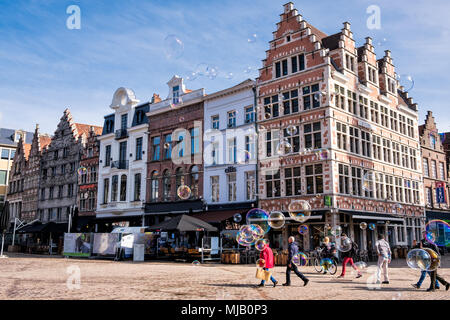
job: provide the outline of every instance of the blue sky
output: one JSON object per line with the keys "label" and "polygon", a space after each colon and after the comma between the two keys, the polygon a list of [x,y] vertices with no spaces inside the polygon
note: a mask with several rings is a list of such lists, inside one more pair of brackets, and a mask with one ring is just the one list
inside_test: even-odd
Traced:
{"label": "blue sky", "polygon": [[[208,94],[236,84],[248,78],[257,76],[257,71],[243,72],[250,67],[253,71],[260,67],[285,1],[271,0],[208,0],[159,1],[128,0],[71,0],[0,0],[0,127],[17,128],[33,130],[35,123],[39,123],[43,132],[53,133],[64,109],[69,106],[76,122],[103,125],[103,115],[111,113],[109,106],[116,89],[123,86],[134,90],[138,99],[148,101],[155,92],[166,98],[168,92],[166,84],[174,74],[185,77],[200,64],[207,64],[219,70],[216,79],[201,77],[186,83],[189,89],[205,88]],[[294,5],[307,21],[329,35],[340,31],[343,21],[349,21],[358,45],[363,44],[365,36],[372,36],[375,43],[384,43],[375,50],[380,56],[385,49],[391,49],[398,74],[410,74],[416,83],[410,94],[419,105],[422,122],[427,110],[432,110],[441,131],[450,131],[449,103],[450,99],[450,63],[447,53],[450,49],[450,2],[445,0],[386,1],[344,0],[322,0],[318,1],[294,1]],[[169,35],[175,35],[185,45],[180,58],[167,58],[164,39]],[[66,27],[67,7],[75,4],[81,8],[81,30],[70,30]],[[369,5],[378,5],[381,9],[381,30],[368,30],[366,23],[368,16],[366,10]],[[248,43],[251,34],[257,34],[256,41]]]}

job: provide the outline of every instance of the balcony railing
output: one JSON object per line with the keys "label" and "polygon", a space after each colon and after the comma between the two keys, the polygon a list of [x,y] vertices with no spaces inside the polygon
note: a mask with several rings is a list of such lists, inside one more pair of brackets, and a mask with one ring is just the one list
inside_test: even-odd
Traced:
{"label": "balcony railing", "polygon": [[117,140],[125,138],[129,137],[128,136],[128,134],[127,129],[118,129],[120,130],[116,130],[115,135],[115,139]]}
{"label": "balcony railing", "polygon": [[127,160],[121,160],[117,161],[113,161],[111,164],[111,168],[115,168],[117,169],[124,170],[129,168],[129,161]]}

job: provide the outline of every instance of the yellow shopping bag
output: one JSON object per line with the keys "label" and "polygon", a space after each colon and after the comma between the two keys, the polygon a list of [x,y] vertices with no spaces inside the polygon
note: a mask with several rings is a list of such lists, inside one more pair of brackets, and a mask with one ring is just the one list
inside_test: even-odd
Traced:
{"label": "yellow shopping bag", "polygon": [[261,268],[257,268],[256,274],[256,278],[262,280],[268,281],[270,278],[272,274],[272,273]]}

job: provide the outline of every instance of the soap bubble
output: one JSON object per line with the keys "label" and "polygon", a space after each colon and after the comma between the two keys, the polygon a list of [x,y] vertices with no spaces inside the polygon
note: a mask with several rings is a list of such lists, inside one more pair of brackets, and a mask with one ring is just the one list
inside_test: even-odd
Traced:
{"label": "soap bubble", "polygon": [[286,131],[288,135],[292,136],[296,135],[298,131],[297,126],[291,125],[289,125],[286,130]]}
{"label": "soap bubble", "polygon": [[404,87],[404,91],[407,92],[411,91],[414,88],[415,82],[412,76],[408,74],[403,74],[401,75],[397,75],[397,79],[399,82],[401,84],[399,85]]}
{"label": "soap bubble", "polygon": [[184,51],[184,45],[182,41],[175,35],[172,34],[167,36],[164,41],[164,48],[165,54],[168,59],[177,59],[181,57],[183,55]]}
{"label": "soap bubble", "polygon": [[204,63],[199,63],[196,68],[195,73],[200,76],[208,76],[208,68],[209,68],[208,64]]}
{"label": "soap bubble", "polygon": [[81,176],[87,173],[87,168],[86,168],[83,166],[81,166],[77,171],[78,175]]}
{"label": "soap bubble", "polygon": [[255,43],[257,41],[258,37],[259,36],[255,33],[251,33],[253,34],[248,35],[247,40],[248,43]]}
{"label": "soap bubble", "polygon": [[264,232],[263,234],[267,233],[270,229],[269,220],[268,222],[269,216],[269,214],[265,211],[261,209],[257,208],[251,210],[247,213],[246,220],[247,224],[251,224],[258,225]]}
{"label": "soap bubble", "polygon": [[317,151],[316,150],[315,154],[319,161],[320,160],[328,160],[329,158],[329,151],[326,149],[321,149]]}
{"label": "soap bubble", "polygon": [[267,241],[264,239],[258,239],[255,244],[255,249],[259,251],[263,251],[267,244]]}
{"label": "soap bubble", "polygon": [[336,226],[332,228],[331,233],[333,236],[338,237],[341,235],[342,231],[342,227],[340,226]]}
{"label": "soap bubble", "polygon": [[238,213],[234,215],[233,218],[234,222],[236,223],[240,223],[242,220],[242,215]]}
{"label": "soap bubble", "polygon": [[302,235],[303,235],[307,233],[309,229],[307,225],[301,225],[300,227],[299,225],[298,232]]}
{"label": "soap bubble", "polygon": [[239,164],[245,164],[251,161],[252,156],[251,152],[250,152],[246,150],[239,150],[238,152],[237,159],[238,157],[237,162]]}
{"label": "soap bubble", "polygon": [[177,190],[177,194],[180,199],[185,200],[189,199],[191,195],[191,190],[189,186],[185,185],[181,185]]}
{"label": "soap bubble", "polygon": [[193,81],[197,79],[198,75],[195,71],[193,71],[189,73],[185,78],[186,81]]}
{"label": "soap bubble", "polygon": [[319,102],[321,102],[323,95],[323,93],[321,92],[318,92],[314,93],[314,101]]}
{"label": "soap bubble", "polygon": [[374,231],[376,229],[376,225],[374,223],[370,223],[368,226],[369,230]]}
{"label": "soap bubble", "polygon": [[430,220],[425,227],[426,233],[426,240],[429,242],[438,246],[445,247],[449,246],[450,242],[450,225],[446,222],[442,220]]}
{"label": "soap bubble", "polygon": [[362,186],[363,190],[370,192],[372,192],[374,191],[375,181],[375,173],[371,171],[365,173],[362,179]]}
{"label": "soap bubble", "polygon": [[351,238],[339,236],[341,237],[337,237],[335,242],[337,250],[341,251],[342,252],[349,252],[352,248],[352,243]]}
{"label": "soap bubble", "polygon": [[365,222],[361,222],[360,225],[360,229],[362,230],[366,230],[367,228],[367,223]]}
{"label": "soap bubble", "polygon": [[281,156],[283,156],[289,154],[293,152],[293,148],[291,144],[290,144],[288,140],[282,140],[278,145],[276,149],[276,153]]}
{"label": "soap bubble", "polygon": [[274,229],[278,229],[282,228],[285,224],[285,217],[283,213],[278,211],[273,211],[275,212],[271,212],[268,221],[269,225]]}
{"label": "soap bubble", "polygon": [[218,67],[214,66],[208,66],[207,69],[207,75],[209,79],[213,80],[217,77],[218,73]]}
{"label": "soap bubble", "polygon": [[292,263],[296,265],[297,266],[305,266],[307,263],[308,258],[307,257],[305,253],[301,252],[298,253],[292,257]]}
{"label": "soap bubble", "polygon": [[198,260],[194,260],[192,263],[193,266],[199,266],[201,264]]}
{"label": "soap bubble", "polygon": [[234,75],[234,74],[230,72],[231,73],[227,73],[225,76],[226,79],[233,79]]}
{"label": "soap bubble", "polygon": [[424,271],[426,271],[430,268],[431,264],[431,257],[429,253],[423,249],[414,249],[410,251],[409,251],[407,255],[406,261],[409,267],[413,269]]}
{"label": "soap bubble", "polygon": [[311,206],[309,202],[304,200],[295,200],[290,203],[288,207],[289,215],[295,220],[299,222],[303,223],[307,221],[311,215]]}
{"label": "soap bubble", "polygon": [[165,143],[164,145],[164,149],[169,149],[171,146],[171,144],[169,143]]}

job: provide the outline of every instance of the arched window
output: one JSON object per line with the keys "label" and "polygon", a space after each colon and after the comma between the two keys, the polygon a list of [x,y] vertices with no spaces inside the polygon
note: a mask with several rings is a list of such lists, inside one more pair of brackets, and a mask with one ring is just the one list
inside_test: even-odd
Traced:
{"label": "arched window", "polygon": [[169,170],[165,170],[163,176],[163,200],[165,201],[169,201],[170,199],[171,181],[170,176],[170,172]]}
{"label": "arched window", "polygon": [[199,180],[199,169],[197,166],[193,166],[191,169],[190,177],[191,189],[191,197],[195,199],[197,199],[199,195],[199,188],[198,184]]}
{"label": "arched window", "polygon": [[159,187],[158,172],[156,171],[154,171],[151,176],[151,200],[152,202],[156,202],[158,200],[159,194]]}
{"label": "arched window", "polygon": [[120,190],[120,201],[126,201],[127,185],[127,177],[126,175],[122,175],[121,177]]}

